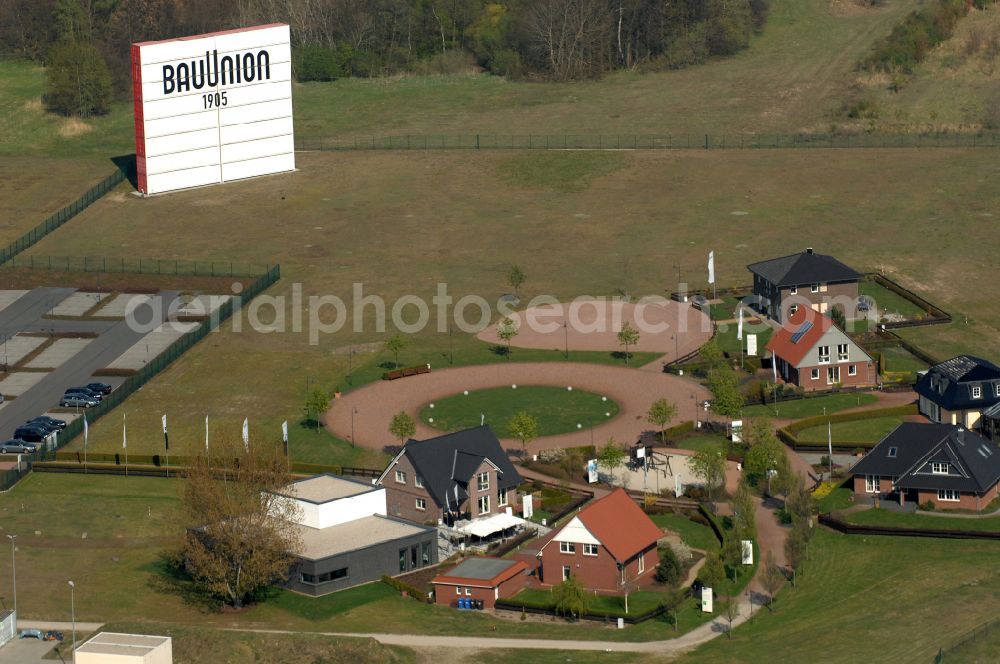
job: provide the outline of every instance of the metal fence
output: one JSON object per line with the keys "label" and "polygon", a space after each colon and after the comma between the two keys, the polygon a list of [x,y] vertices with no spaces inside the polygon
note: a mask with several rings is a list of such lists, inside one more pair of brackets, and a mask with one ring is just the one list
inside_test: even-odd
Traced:
{"label": "metal fence", "polygon": [[[218,309],[218,315],[202,321],[195,329],[178,339],[160,354],[136,373],[129,377],[123,384],[104,399],[101,403],[87,411],[88,422],[94,422],[115,408],[199,341],[231,317],[233,310],[233,301],[229,300]],[[39,453],[38,461],[55,461],[56,452],[82,433],[82,417],[71,422],[59,435],[57,446]],[[277,281],[280,277],[280,266],[276,265],[270,267],[245,289],[243,296],[244,302],[248,302]]]}
{"label": "metal fence", "polygon": [[31,461],[28,461],[23,468],[16,468],[0,471],[0,492],[5,492],[15,485],[18,481],[26,475],[31,472]]}
{"label": "metal fence", "polygon": [[55,213],[0,251],[0,265],[8,262],[15,256],[30,247],[74,217],[114,188],[127,179],[127,174],[121,170],[116,170],[86,192],[78,199]]}
{"label": "metal fence", "polygon": [[507,149],[574,150],[770,149],[822,148],[833,149],[868,148],[1000,148],[1000,134],[992,133],[876,134],[716,134],[699,134],[442,134],[426,134],[339,136],[296,136],[296,149],[302,151],[349,150],[502,150]]}
{"label": "metal fence", "polygon": [[995,633],[1000,627],[1000,617],[977,626],[957,639],[948,647],[940,649],[934,660],[934,664],[940,664],[951,661],[960,662],[969,661],[967,650],[975,648],[985,641],[985,646],[991,649],[999,642],[1000,638]]}
{"label": "metal fence", "polygon": [[4,264],[5,267],[74,272],[120,273],[183,276],[254,277],[259,277],[273,268],[269,265],[259,265],[226,261],[195,261],[171,259],[78,256],[74,257],[29,255],[13,257]]}

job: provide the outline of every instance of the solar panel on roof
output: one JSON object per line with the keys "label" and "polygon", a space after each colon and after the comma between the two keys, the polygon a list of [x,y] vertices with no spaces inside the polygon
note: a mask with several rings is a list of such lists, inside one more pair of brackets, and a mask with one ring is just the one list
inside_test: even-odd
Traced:
{"label": "solar panel on roof", "polygon": [[791,339],[791,343],[795,344],[799,342],[806,333],[812,328],[813,324],[811,320],[808,320],[803,322],[799,329],[792,335]]}

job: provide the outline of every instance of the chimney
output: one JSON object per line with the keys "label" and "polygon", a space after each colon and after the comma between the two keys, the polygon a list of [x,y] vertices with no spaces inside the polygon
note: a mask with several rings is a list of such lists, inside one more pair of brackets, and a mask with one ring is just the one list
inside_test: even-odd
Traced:
{"label": "chimney", "polygon": [[807,247],[806,252],[806,253],[811,255],[812,253],[813,255],[814,251],[812,247]]}
{"label": "chimney", "polygon": [[963,428],[959,427],[956,433],[957,442],[962,445],[964,445],[964,434],[965,432]]}

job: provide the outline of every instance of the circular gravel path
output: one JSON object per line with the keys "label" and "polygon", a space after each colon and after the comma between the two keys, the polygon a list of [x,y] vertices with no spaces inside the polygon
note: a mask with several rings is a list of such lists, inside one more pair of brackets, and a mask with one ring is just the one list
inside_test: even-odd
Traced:
{"label": "circular gravel path", "polygon": [[[621,413],[610,421],[593,428],[593,442],[600,446],[612,436],[620,443],[630,447],[642,432],[652,428],[645,416],[651,404],[659,398],[665,398],[678,406],[678,416],[672,424],[692,420],[700,403],[709,397],[708,391],[697,383],[674,375],[631,368],[579,363],[524,363],[512,362],[445,369],[392,381],[379,381],[352,391],[335,400],[325,416],[326,427],[334,435],[348,441],[352,438],[352,411],[355,444],[380,451],[384,446],[400,444],[388,432],[390,420],[398,411],[407,411],[417,420],[415,439],[424,439],[442,435],[441,431],[431,428],[418,420],[418,409],[428,402],[461,392],[513,384],[571,386],[607,396],[618,403]],[[591,430],[538,438],[529,446],[529,451],[561,447],[572,447],[591,444]],[[520,448],[520,441],[504,439],[506,448]]]}
{"label": "circular gravel path", "polygon": [[[512,347],[540,349],[564,349],[568,343],[569,351],[616,351],[623,350],[616,337],[624,322],[628,321],[640,331],[639,343],[629,351],[664,353],[668,361],[696,350],[712,337],[712,327],[707,315],[689,304],[669,301],[640,304],[628,303],[616,300],[579,300],[568,304],[551,304],[534,307],[510,315],[518,324],[518,335],[511,340]],[[488,343],[505,344],[497,335],[497,323],[478,333],[477,338]],[[675,332],[678,332],[675,346]]]}

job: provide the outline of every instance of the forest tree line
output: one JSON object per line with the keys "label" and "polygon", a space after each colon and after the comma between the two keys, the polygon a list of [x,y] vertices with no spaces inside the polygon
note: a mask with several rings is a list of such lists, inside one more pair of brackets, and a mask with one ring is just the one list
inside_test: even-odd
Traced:
{"label": "forest tree line", "polygon": [[567,80],[597,77],[609,71],[628,69],[648,71],[682,67],[746,48],[752,35],[765,25],[769,0],[507,0],[501,3],[484,0],[0,0],[0,50],[66,69],[63,79],[77,83],[85,79],[92,82],[91,94],[60,110],[83,115],[101,112],[111,99],[99,99],[106,95],[126,96],[129,88],[129,44],[271,22],[289,23],[292,31],[295,76],[299,80],[329,80],[347,76],[372,77],[401,73],[467,71],[472,63],[497,75],[544,80]]}

